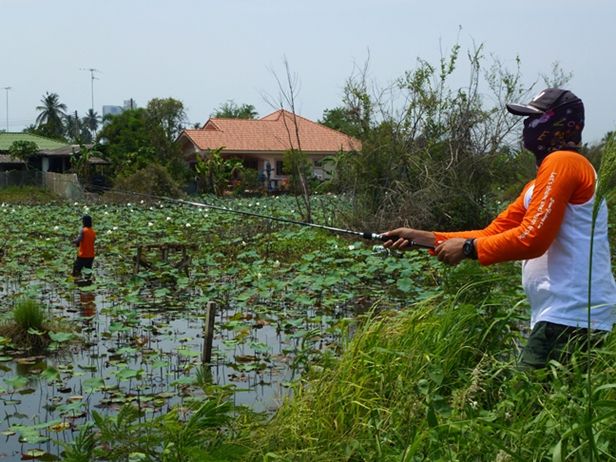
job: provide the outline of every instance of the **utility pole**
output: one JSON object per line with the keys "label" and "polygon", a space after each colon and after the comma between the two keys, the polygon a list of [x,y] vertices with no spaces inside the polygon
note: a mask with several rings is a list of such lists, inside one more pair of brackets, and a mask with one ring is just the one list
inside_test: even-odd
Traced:
{"label": "utility pole", "polygon": [[13,88],[9,86],[5,87],[3,87],[6,93],[6,131],[8,134],[9,130],[9,91]]}
{"label": "utility pole", "polygon": [[94,80],[95,80],[99,79],[93,74],[102,72],[97,69],[93,68],[80,68],[80,70],[90,72],[91,88],[91,109],[94,113]]}

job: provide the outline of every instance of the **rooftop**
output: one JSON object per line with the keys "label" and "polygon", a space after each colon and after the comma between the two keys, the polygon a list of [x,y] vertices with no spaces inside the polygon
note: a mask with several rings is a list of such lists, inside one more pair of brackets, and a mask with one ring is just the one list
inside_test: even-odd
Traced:
{"label": "rooftop", "polygon": [[[186,129],[179,137],[186,136],[201,150],[213,149],[224,147],[225,151],[244,152],[267,151],[285,151],[298,148],[297,139],[298,135],[302,151],[313,152],[327,152],[352,151],[361,149],[361,143],[355,138],[281,109],[260,119],[254,120],[240,119],[210,118],[201,129]],[[297,125],[297,137],[295,127],[295,120]]]}
{"label": "rooftop", "polygon": [[33,142],[38,146],[39,150],[50,150],[67,147],[67,143],[37,135],[25,133],[2,132],[0,135],[0,151],[8,151],[11,145],[16,141],[29,141]]}

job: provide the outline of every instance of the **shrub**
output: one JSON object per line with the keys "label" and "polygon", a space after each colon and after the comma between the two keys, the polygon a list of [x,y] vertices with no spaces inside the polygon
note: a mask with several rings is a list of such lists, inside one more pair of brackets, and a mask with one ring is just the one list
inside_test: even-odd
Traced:
{"label": "shrub", "polygon": [[18,326],[25,331],[32,329],[41,330],[45,317],[41,306],[37,301],[27,298],[18,300],[13,311],[13,319]]}
{"label": "shrub", "polygon": [[[110,195],[115,196],[122,192],[126,192],[162,196],[179,197],[182,193],[180,188],[168,172],[165,167],[157,164],[152,164],[126,177],[118,178]],[[126,199],[120,196],[119,200]]]}

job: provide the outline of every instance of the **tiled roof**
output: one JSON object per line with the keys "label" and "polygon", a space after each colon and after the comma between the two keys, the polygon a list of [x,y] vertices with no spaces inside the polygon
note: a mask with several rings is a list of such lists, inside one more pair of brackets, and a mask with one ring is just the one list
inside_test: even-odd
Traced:
{"label": "tiled roof", "polygon": [[67,143],[65,143],[41,136],[25,133],[13,133],[10,132],[6,133],[0,133],[0,151],[8,151],[13,142],[18,141],[29,141],[34,142],[38,146],[39,150],[48,150],[61,148],[67,146]]}
{"label": "tiled roof", "polygon": [[[275,151],[279,152],[298,147],[293,114],[284,110],[279,110],[258,120],[214,118],[209,119],[201,129],[184,130],[183,134],[191,140],[200,150],[215,149],[224,146],[225,151],[243,152],[266,151]],[[295,116],[299,133],[301,149],[307,152],[331,152],[361,150],[361,144],[357,139],[299,116]]]}

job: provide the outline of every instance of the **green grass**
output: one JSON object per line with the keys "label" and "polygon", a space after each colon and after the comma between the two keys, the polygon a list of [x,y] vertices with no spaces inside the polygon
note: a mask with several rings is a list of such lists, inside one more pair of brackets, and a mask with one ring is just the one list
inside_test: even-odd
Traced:
{"label": "green grass", "polygon": [[[481,301],[464,302],[466,292],[476,288],[474,283],[453,297],[440,296],[410,307],[406,311],[370,319],[355,336],[338,362],[313,375],[295,390],[294,398],[285,402],[269,424],[259,428],[246,439],[245,445],[253,447],[252,460],[325,461],[348,461],[483,460],[488,461],[587,460],[590,452],[585,430],[587,393],[585,369],[579,365],[586,356],[577,353],[568,367],[553,363],[547,370],[526,372],[518,369],[516,362],[518,313],[515,294],[499,292],[498,287],[507,283],[492,277],[480,283],[491,295]],[[614,352],[614,338],[610,337],[602,350],[594,353],[593,374],[596,407],[593,415],[596,444],[603,460],[612,460],[616,449],[614,385],[616,381],[616,356]]]}
{"label": "green grass", "polygon": [[44,313],[40,304],[34,300],[26,298],[17,301],[13,310],[13,319],[19,328],[26,332],[30,329],[41,330],[45,319]]}
{"label": "green grass", "polygon": [[31,186],[23,186],[21,187],[13,186],[0,189],[0,202],[20,204],[46,204],[51,202],[58,201],[58,197],[52,193],[43,188]]}

